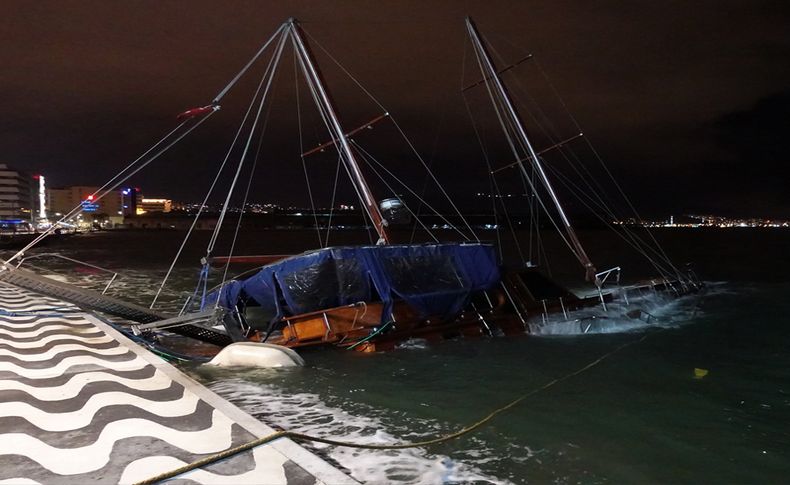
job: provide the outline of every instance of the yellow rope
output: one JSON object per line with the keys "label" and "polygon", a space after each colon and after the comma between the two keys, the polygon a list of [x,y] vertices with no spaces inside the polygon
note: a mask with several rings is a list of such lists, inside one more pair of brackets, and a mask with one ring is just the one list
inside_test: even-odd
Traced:
{"label": "yellow rope", "polygon": [[625,348],[645,340],[649,334],[645,334],[640,338],[626,343],[605,354],[579,369],[571,373],[553,380],[520,396],[516,399],[501,407],[496,409],[478,421],[453,433],[428,440],[401,444],[365,444],[348,442],[319,437],[291,431],[279,431],[227,450],[206,457],[180,467],[135,483],[134,485],[150,485],[214,463],[227,458],[281,438],[288,438],[298,441],[311,441],[330,445],[363,449],[392,450],[431,446],[439,444],[455,439],[472,432],[486,424],[499,414],[510,409],[526,399],[555,385],[588,370]]}

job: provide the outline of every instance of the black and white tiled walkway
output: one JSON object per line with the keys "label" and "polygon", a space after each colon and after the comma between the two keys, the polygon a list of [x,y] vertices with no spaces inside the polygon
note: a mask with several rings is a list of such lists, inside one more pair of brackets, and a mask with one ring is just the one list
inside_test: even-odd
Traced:
{"label": "black and white tiled walkway", "polygon": [[[133,483],[274,431],[138,346],[105,323],[86,313],[62,313],[69,305],[0,282],[0,484],[65,483]],[[288,440],[280,440],[177,478],[182,483],[231,484],[357,483],[302,447]]]}

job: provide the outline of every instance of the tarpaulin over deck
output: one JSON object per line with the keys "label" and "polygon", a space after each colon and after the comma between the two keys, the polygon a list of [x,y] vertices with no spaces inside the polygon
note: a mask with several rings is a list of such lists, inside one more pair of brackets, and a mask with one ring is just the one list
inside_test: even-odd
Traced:
{"label": "tarpaulin over deck", "polygon": [[[365,246],[327,248],[306,253],[265,266],[256,274],[246,279],[227,283],[219,292],[220,305],[231,310],[242,300],[253,299],[272,318],[281,318],[284,313],[299,314],[365,301],[380,300],[386,304],[383,315],[389,316],[393,299],[403,299],[422,316],[433,315],[449,316],[458,313],[467,303],[471,293],[493,287],[499,283],[500,277],[493,246],[485,244],[453,244]],[[217,297],[216,291],[208,299],[213,302]]]}

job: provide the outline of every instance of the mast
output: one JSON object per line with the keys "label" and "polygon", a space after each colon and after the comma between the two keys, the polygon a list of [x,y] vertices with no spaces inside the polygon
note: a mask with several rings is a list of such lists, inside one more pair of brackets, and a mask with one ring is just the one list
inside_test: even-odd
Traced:
{"label": "mast", "polygon": [[[524,126],[507,90],[502,81],[481,38],[476,26],[470,17],[466,17],[466,23],[467,29],[480,63],[483,76],[486,83],[490,79],[504,106],[508,117],[515,128],[516,134],[526,149],[540,179],[556,208],[575,255],[580,262],[585,268],[587,281],[594,281],[596,270],[594,265],[586,253],[568,218],[526,133]],[[525,178],[529,181],[530,177],[520,158],[516,152],[516,162]],[[493,99],[496,109],[496,103]]]}
{"label": "mast", "polygon": [[383,217],[375,199],[360,169],[337,115],[329,95],[325,87],[320,73],[311,53],[302,36],[302,30],[296,19],[291,19],[287,22],[290,28],[290,33],[300,59],[303,70],[308,81],[314,88],[317,98],[327,115],[333,139],[337,140],[342,157],[348,170],[357,193],[367,212],[379,237],[377,244],[388,244],[389,240],[386,230],[387,222]]}

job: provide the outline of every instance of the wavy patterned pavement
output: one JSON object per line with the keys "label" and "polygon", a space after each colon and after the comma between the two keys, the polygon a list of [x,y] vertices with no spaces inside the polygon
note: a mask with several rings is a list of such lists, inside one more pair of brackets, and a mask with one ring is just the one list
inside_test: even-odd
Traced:
{"label": "wavy patterned pavement", "polygon": [[[274,431],[127,339],[104,322],[64,302],[0,283],[0,484],[95,483],[133,483]],[[356,482],[290,440],[281,440],[178,477],[179,482],[214,484],[344,484]]]}

